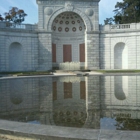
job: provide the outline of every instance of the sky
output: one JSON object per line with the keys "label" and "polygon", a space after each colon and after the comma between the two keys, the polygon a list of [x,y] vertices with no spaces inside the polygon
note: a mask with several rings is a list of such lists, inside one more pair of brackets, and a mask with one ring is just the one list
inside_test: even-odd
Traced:
{"label": "sky", "polygon": [[[11,6],[12,7],[16,7],[20,9],[23,9],[28,16],[25,18],[25,22],[24,23],[34,24],[38,22],[38,7],[36,3],[36,0],[1,0],[0,9],[0,13],[2,16],[4,12],[8,12]],[[99,5],[99,22],[100,24],[104,24],[104,19],[111,17],[113,17],[114,13],[113,10],[115,9],[115,5],[117,2],[121,2],[123,0],[100,0]]]}

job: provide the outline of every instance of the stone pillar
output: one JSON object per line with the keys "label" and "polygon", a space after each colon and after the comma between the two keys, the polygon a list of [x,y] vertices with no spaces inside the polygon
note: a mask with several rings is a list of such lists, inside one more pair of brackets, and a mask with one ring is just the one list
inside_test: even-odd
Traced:
{"label": "stone pillar", "polygon": [[38,19],[39,17],[38,22],[39,20],[38,25],[38,29],[43,29],[44,27],[44,18],[43,11],[44,13],[43,9],[44,11],[43,5],[42,5],[38,3]]}
{"label": "stone pillar", "polygon": [[85,64],[86,69],[99,69],[99,35],[96,31],[96,33],[92,32],[87,32],[86,37],[86,66]]}
{"label": "stone pillar", "polygon": [[98,76],[94,77],[88,77],[87,80],[87,90],[86,101],[86,105],[87,117],[86,122],[84,126],[86,128],[90,128],[99,129],[100,127],[100,101],[101,103],[100,98],[101,98],[100,95],[100,77]]}
{"label": "stone pillar", "polygon": [[42,71],[51,70],[52,68],[52,42],[51,33],[46,33],[48,32],[44,33],[45,32],[41,33],[38,34],[39,38],[39,69],[37,70]]}
{"label": "stone pillar", "polygon": [[5,36],[1,36],[0,34],[0,71],[8,71],[8,67],[9,65],[8,60],[9,48],[6,48],[6,37]]}
{"label": "stone pillar", "polygon": [[48,78],[40,78],[39,81],[39,93],[40,109],[41,114],[40,116],[40,120],[41,124],[53,125],[54,124],[53,119],[53,102],[51,101],[53,101],[52,97],[53,99],[52,95],[53,97],[52,92],[52,80],[51,76],[50,78],[46,77]]}
{"label": "stone pillar", "polygon": [[87,80],[87,94],[86,98],[87,96],[87,102],[86,100],[87,104],[87,109],[90,110],[95,110],[100,109],[100,78],[99,76],[95,76],[93,77],[88,77]]}

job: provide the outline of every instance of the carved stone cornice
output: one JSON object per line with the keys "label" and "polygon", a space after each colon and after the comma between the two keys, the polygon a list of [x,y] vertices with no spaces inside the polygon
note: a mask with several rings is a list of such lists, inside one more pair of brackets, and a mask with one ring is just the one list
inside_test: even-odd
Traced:
{"label": "carved stone cornice", "polygon": [[91,6],[96,4],[94,3],[97,3],[101,0],[36,0],[37,4],[42,5],[65,5],[66,2],[70,2],[75,4],[73,5],[78,5],[83,6],[87,5]]}

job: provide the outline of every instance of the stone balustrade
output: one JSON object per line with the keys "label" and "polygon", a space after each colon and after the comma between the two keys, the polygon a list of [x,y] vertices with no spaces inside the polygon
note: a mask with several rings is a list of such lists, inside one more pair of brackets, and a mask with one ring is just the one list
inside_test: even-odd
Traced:
{"label": "stone balustrade", "polygon": [[133,23],[129,24],[122,24],[108,25],[102,25],[98,26],[100,27],[100,31],[115,31],[128,30],[136,30],[140,29],[140,23]]}
{"label": "stone balustrade", "polygon": [[12,29],[16,30],[14,29],[27,30],[36,30],[37,29],[37,25],[27,24],[17,24],[17,25],[13,23],[5,22],[0,22],[0,29]]}
{"label": "stone balustrade", "polygon": [[80,62],[67,62],[63,63],[60,63],[59,65],[59,69],[62,70],[79,70],[80,68]]}

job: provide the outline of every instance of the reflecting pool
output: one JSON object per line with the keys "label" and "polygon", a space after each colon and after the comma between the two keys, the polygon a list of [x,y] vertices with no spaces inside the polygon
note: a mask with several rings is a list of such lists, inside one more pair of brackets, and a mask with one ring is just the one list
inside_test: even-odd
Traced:
{"label": "reflecting pool", "polygon": [[22,122],[38,124],[42,124],[60,126],[72,127],[83,128],[100,129],[123,130],[140,130],[140,76],[91,76],[87,77],[65,76],[60,77],[40,77],[26,78],[4,79],[0,79],[0,119]]}

